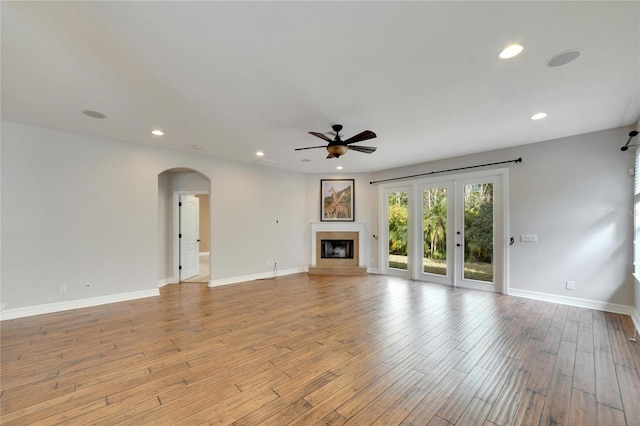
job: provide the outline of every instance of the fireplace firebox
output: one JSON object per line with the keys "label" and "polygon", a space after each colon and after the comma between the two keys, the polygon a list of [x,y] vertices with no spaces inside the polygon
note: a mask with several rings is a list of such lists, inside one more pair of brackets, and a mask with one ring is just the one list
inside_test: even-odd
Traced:
{"label": "fireplace firebox", "polygon": [[331,240],[327,239],[321,239],[321,259],[354,259],[354,240],[340,239]]}

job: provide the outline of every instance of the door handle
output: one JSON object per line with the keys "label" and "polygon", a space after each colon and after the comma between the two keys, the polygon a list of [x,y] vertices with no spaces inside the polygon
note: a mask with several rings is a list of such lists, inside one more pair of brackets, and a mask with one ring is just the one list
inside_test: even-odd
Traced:
{"label": "door handle", "polygon": [[456,244],[457,247],[461,247],[461,244],[459,243]]}

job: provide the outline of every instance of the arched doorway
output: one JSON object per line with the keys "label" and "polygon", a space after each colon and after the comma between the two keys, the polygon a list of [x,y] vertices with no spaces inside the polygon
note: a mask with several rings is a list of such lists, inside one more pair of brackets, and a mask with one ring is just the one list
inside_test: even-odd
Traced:
{"label": "arched doorway", "polygon": [[[199,171],[187,168],[175,168],[166,170],[158,175],[158,282],[159,286],[178,283],[182,281],[210,283],[211,262],[210,251],[210,213],[211,201],[210,194],[211,182],[209,178]],[[199,232],[194,236],[189,236],[190,239],[197,239],[197,245],[192,241],[185,252],[186,236],[181,240],[181,226],[185,226],[184,219],[181,224],[180,216],[185,214],[180,205],[180,199],[185,197],[196,202],[198,206],[197,217]],[[193,271],[193,257],[190,261],[183,256],[195,256],[196,265],[195,274],[181,274],[181,263],[188,262]]]}

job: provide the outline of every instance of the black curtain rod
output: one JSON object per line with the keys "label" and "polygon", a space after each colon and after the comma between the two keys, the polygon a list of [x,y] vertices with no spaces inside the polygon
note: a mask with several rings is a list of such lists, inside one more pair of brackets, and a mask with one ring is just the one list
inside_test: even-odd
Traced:
{"label": "black curtain rod", "polygon": [[424,176],[455,171],[477,168],[510,163],[518,163],[522,162],[522,157],[512,160],[490,163],[483,164],[450,169],[446,170],[436,171],[425,173],[393,178],[375,181],[371,181],[370,184],[375,184],[392,181]]}

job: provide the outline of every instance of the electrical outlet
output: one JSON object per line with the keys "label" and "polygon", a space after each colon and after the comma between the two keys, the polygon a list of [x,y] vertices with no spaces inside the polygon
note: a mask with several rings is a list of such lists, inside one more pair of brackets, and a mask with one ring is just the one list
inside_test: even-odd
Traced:
{"label": "electrical outlet", "polygon": [[87,290],[91,288],[91,283],[89,282],[85,282],[84,285],[84,289]]}
{"label": "electrical outlet", "polygon": [[575,286],[575,282],[573,281],[566,281],[566,289],[570,290],[574,290]]}
{"label": "electrical outlet", "polygon": [[537,243],[537,235],[533,234],[529,235],[530,234],[521,234],[520,237],[520,241],[522,242]]}
{"label": "electrical outlet", "polygon": [[65,293],[67,292],[67,288],[66,285],[62,284],[59,287],[59,292],[60,294]]}

